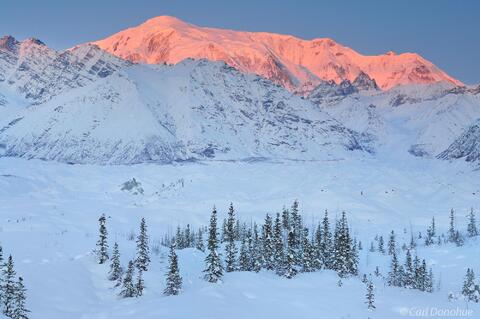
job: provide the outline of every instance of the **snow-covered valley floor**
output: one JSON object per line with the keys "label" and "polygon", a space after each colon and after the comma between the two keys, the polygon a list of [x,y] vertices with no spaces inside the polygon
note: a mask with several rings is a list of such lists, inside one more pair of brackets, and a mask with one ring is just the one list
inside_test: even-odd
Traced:
{"label": "snow-covered valley floor", "polygon": [[[330,271],[301,274],[292,279],[281,278],[270,272],[251,273],[237,272],[227,274],[219,284],[209,284],[202,279],[204,253],[191,249],[179,250],[180,266],[184,286],[180,296],[163,297],[167,250],[163,247],[158,255],[152,255],[152,267],[145,275],[146,292],[141,298],[120,299],[107,278],[108,267],[96,263],[91,253],[97,240],[98,217],[104,212],[108,217],[109,239],[119,241],[123,264],[134,256],[134,242],[127,239],[129,233],[136,232],[141,216],[147,220],[151,242],[159,241],[166,232],[173,232],[178,225],[207,225],[213,204],[217,206],[221,219],[225,216],[229,203],[233,203],[240,219],[262,221],[266,213],[277,213],[297,199],[307,224],[318,222],[327,208],[333,218],[345,209],[354,233],[367,247],[376,234],[386,235],[393,229],[399,236],[399,243],[408,242],[411,230],[424,232],[432,216],[436,218],[439,231],[446,231],[451,207],[457,212],[458,228],[465,231],[467,221],[465,217],[472,207],[478,213],[480,209],[480,172],[465,164],[414,158],[387,161],[368,157],[325,162],[213,162],[166,165],[103,166],[75,165],[7,158],[0,159],[0,241],[6,254],[13,254],[17,272],[23,276],[28,290],[28,305],[33,319],[82,318],[374,318],[384,319],[421,316],[421,311],[430,309],[471,309],[470,318],[480,318],[480,304],[466,304],[463,300],[448,301],[448,292],[459,293],[467,266],[480,273],[480,239],[467,241],[461,248],[450,244],[428,248],[420,247],[418,253],[433,269],[439,288],[432,294],[397,288],[385,287],[382,281],[375,279],[376,311],[368,312],[365,303],[365,285],[357,278],[346,279],[339,288],[337,275]],[[372,273],[378,264],[382,273],[388,272],[389,256],[361,251],[360,273]],[[141,184],[143,195],[121,190],[122,185],[133,178]]]}

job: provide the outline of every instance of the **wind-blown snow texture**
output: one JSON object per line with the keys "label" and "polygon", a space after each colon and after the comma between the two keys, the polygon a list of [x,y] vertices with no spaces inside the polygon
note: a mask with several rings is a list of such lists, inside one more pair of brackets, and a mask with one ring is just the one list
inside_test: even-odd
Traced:
{"label": "wind-blown snow texture", "polygon": [[138,26],[127,29],[105,39],[94,42],[103,49],[115,55],[133,62],[154,63],[177,63],[187,58],[207,59],[224,62],[242,71],[261,75],[293,91],[298,90],[304,91],[313,88],[321,82],[331,80],[339,83],[344,80],[354,81],[360,73],[365,73],[375,80],[382,89],[389,89],[398,85],[417,83],[431,83],[446,81],[461,86],[461,82],[449,76],[430,62],[415,53],[396,54],[392,52],[377,56],[364,56],[347,47],[341,45],[328,38],[316,39],[309,41],[296,38],[292,36],[269,33],[255,33],[199,27],[168,16],[161,16],[149,20]]}

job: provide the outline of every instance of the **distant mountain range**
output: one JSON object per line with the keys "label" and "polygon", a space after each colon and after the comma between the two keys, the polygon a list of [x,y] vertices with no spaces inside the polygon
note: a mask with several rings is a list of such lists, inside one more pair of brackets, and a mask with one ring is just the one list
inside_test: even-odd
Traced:
{"label": "distant mountain range", "polygon": [[101,41],[85,44],[60,52],[50,49],[38,39],[17,40],[9,36],[0,39],[0,156],[14,156],[76,163],[121,164],[199,160],[258,160],[262,159],[331,160],[362,156],[376,156],[399,162],[404,155],[454,160],[480,161],[478,122],[480,118],[480,86],[465,86],[416,54],[387,55],[375,57],[365,57],[328,39],[305,41],[289,36],[261,33],[252,33],[196,27],[171,17],[158,17]]}

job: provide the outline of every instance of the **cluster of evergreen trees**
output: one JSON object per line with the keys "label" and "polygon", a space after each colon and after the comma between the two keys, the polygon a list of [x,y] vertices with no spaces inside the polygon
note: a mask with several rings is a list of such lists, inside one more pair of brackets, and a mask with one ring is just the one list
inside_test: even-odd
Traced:
{"label": "cluster of evergreen trees", "polygon": [[[95,251],[97,259],[99,264],[103,264],[110,260],[110,267],[108,279],[115,282],[115,286],[120,289],[119,295],[125,298],[138,297],[142,295],[145,287],[143,276],[144,272],[148,271],[150,262],[150,256],[149,239],[146,222],[144,218],[141,220],[139,233],[136,239],[136,254],[134,259],[129,261],[125,270],[121,264],[119,246],[116,241],[114,244],[111,256],[109,256],[108,235],[106,224],[106,218],[103,214],[99,219],[99,238],[97,242],[97,247]],[[175,250],[175,245],[172,245],[169,258],[169,269],[167,274],[165,295],[175,295],[179,293],[182,281],[179,273],[178,260]]]}
{"label": "cluster of evergreen trees", "polygon": [[[425,239],[425,245],[428,246],[435,244],[435,243],[439,245],[446,243],[453,243],[458,246],[462,246],[467,238],[475,237],[480,235],[480,231],[478,229],[476,220],[476,216],[472,208],[468,216],[468,222],[467,227],[466,236],[457,228],[456,223],[456,217],[453,208],[450,213],[449,220],[449,226],[448,231],[446,235],[444,233],[438,234],[436,229],[435,218],[433,217],[430,225],[427,229]],[[421,237],[421,234],[418,235]]]}
{"label": "cluster of evergreen trees", "polygon": [[390,268],[388,275],[387,283],[391,286],[400,287],[411,289],[416,289],[427,292],[433,292],[434,285],[434,281],[432,269],[427,270],[426,263],[424,259],[421,262],[417,255],[412,260],[412,256],[410,250],[406,251],[405,261],[403,265],[400,264],[395,251],[391,254],[392,256]]}
{"label": "cluster of evergreen trees", "polygon": [[[164,295],[178,295],[183,285],[175,249],[194,248],[206,252],[204,274],[204,280],[214,283],[221,280],[225,272],[242,271],[250,271],[257,272],[263,269],[273,271],[280,276],[291,278],[300,272],[310,272],[326,269],[335,270],[341,278],[358,275],[359,252],[362,248],[362,243],[352,236],[345,212],[336,219],[333,228],[327,210],[321,222],[312,227],[307,227],[299,211],[299,204],[296,200],[291,207],[273,216],[266,214],[263,224],[240,222],[236,215],[233,205],[229,207],[227,216],[223,221],[222,226],[218,228],[218,213],[214,206],[211,214],[209,226],[194,230],[188,225],[182,229],[179,225],[173,237],[166,235],[162,241],[162,245],[170,247],[168,268]],[[399,250],[395,232],[391,230],[386,244],[383,236],[376,236],[370,247],[370,251],[391,255],[390,269],[385,279],[388,285],[433,293],[434,287],[433,269],[427,269],[426,261],[411,253],[416,250],[417,241],[412,234],[410,244],[403,244]],[[141,222],[139,235],[136,240],[137,250],[135,259],[129,262],[125,271],[121,265],[118,244],[114,244],[111,259],[109,253],[107,237],[106,219],[103,214],[99,220],[100,226],[96,252],[99,264],[110,261],[109,279],[116,282],[116,287],[120,287],[120,295],[124,297],[137,297],[142,295],[144,287],[143,272],[147,271],[150,261],[147,228],[144,218]],[[450,215],[450,225],[447,237],[443,234],[437,235],[434,217],[427,230],[424,241],[425,246],[449,242],[462,245],[465,237],[456,227],[454,210]],[[475,281],[473,270],[468,270],[462,293],[471,301],[479,302],[480,287]],[[373,282],[364,275],[363,281],[366,285],[366,304],[369,309],[375,309]],[[469,214],[467,229],[467,237],[473,237],[479,235],[473,210]],[[405,252],[404,263],[400,262],[398,257],[401,251]],[[375,273],[377,277],[382,276],[377,265]],[[418,239],[422,239],[422,233],[418,233]],[[205,246],[204,235],[207,239]]]}
{"label": "cluster of evergreen trees", "polygon": [[17,277],[12,256],[10,255],[6,261],[4,260],[2,247],[0,245],[0,299],[2,312],[6,317],[14,319],[28,319],[28,315],[29,311],[26,307],[26,289],[24,285],[22,277]]}
{"label": "cluster of evergreen trees", "polygon": [[[330,225],[330,220],[326,211],[322,221],[311,231],[304,223],[298,209],[298,204],[296,200],[290,209],[285,209],[274,217],[267,214],[262,225],[254,224],[250,225],[240,223],[236,217],[234,207],[230,205],[228,215],[223,224],[221,237],[217,228],[217,210],[213,208],[208,233],[208,242],[205,272],[205,279],[210,282],[216,282],[221,279],[223,272],[242,271],[253,271],[257,272],[263,269],[274,271],[279,275],[290,279],[299,272],[310,272],[322,269],[331,269],[337,271],[340,277],[358,274],[358,252],[357,241],[352,237],[345,212],[337,221],[333,230]],[[222,261],[219,249],[222,238],[224,246],[224,259]]]}
{"label": "cluster of evergreen trees", "polygon": [[471,301],[476,303],[480,303],[480,285],[476,280],[475,275],[473,270],[469,268],[467,271],[463,285],[462,290],[462,294],[467,301]]}

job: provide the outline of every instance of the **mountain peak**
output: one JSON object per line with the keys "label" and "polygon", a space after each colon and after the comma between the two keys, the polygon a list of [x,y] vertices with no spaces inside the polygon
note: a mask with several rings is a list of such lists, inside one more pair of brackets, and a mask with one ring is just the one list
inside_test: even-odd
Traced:
{"label": "mountain peak", "polygon": [[352,82],[362,73],[368,75],[370,79],[374,79],[378,87],[384,90],[400,85],[421,83],[426,84],[444,81],[462,86],[461,82],[451,77],[430,62],[415,53],[396,54],[392,52],[377,56],[365,56],[328,38],[320,38],[312,40],[304,40],[293,36],[262,32],[246,32],[195,26],[171,16],[160,16],[151,19],[140,25],[120,32],[105,39],[94,42],[101,48],[121,58],[134,62],[157,64],[162,63],[175,64],[187,58],[206,59],[213,61],[222,61],[243,72],[257,74],[285,87],[291,91],[297,91],[306,87],[314,88],[323,81],[332,80],[338,84],[345,80]]}
{"label": "mountain peak", "polygon": [[141,25],[172,25],[170,26],[177,25],[187,25],[189,24],[175,17],[166,15],[161,15],[163,16],[158,16],[147,20]]}
{"label": "mountain peak", "polygon": [[19,43],[14,37],[10,35],[7,35],[0,38],[0,49],[5,49],[9,51],[13,51],[14,50],[16,45]]}

